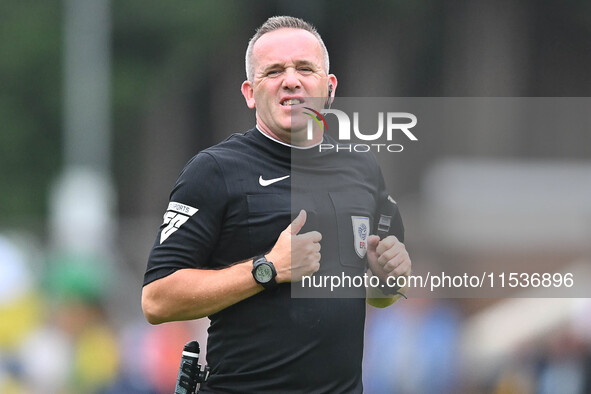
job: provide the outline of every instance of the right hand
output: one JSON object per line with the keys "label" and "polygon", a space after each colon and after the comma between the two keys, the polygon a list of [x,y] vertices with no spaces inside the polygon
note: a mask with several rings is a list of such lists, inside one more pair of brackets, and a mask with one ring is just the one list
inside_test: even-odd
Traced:
{"label": "right hand", "polygon": [[266,256],[269,261],[273,262],[277,272],[276,282],[280,283],[301,281],[302,277],[311,275],[318,271],[320,264],[320,242],[323,236],[317,230],[302,234],[298,234],[306,222],[306,211],[301,210],[297,217],[292,222],[280,235],[274,247]]}

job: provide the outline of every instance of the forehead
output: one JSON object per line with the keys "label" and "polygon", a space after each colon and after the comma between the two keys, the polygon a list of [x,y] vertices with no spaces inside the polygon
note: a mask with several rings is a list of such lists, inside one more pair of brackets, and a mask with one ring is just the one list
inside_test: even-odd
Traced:
{"label": "forehead", "polygon": [[311,62],[321,66],[323,65],[323,50],[317,38],[311,33],[305,30],[290,28],[282,28],[262,35],[255,43],[253,49],[253,60],[255,68],[276,63],[293,63],[303,61]]}

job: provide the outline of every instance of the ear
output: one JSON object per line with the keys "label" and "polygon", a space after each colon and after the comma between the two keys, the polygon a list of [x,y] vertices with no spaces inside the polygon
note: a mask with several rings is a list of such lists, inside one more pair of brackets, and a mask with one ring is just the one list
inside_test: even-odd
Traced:
{"label": "ear", "polygon": [[255,104],[254,94],[253,87],[251,82],[247,80],[248,81],[244,81],[241,87],[241,91],[246,101],[247,106],[252,109],[254,109],[256,105]]}
{"label": "ear", "polygon": [[332,85],[332,88],[331,99],[335,97],[335,94],[338,82],[336,76],[333,74],[329,74],[328,77],[328,85]]}

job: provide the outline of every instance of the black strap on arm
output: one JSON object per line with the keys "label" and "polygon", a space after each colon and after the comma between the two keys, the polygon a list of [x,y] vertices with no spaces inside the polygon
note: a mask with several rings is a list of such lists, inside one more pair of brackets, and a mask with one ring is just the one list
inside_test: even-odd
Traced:
{"label": "black strap on arm", "polygon": [[[375,226],[375,233],[382,239],[390,235],[394,235],[400,242],[404,242],[404,227],[397,203],[388,194],[387,198],[382,199],[378,208],[378,215]],[[399,295],[407,299],[407,296],[403,293],[399,291],[402,288],[397,286],[391,287],[381,282],[381,292],[388,295]]]}

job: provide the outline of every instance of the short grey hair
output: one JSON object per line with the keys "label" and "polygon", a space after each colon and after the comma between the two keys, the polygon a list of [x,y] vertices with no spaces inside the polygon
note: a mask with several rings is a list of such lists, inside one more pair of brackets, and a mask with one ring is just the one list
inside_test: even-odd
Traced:
{"label": "short grey hair", "polygon": [[327,49],[320,35],[314,26],[307,22],[299,18],[288,16],[275,16],[270,18],[258,28],[253,36],[249,41],[246,53],[245,60],[246,75],[248,80],[252,82],[254,78],[254,66],[252,60],[254,45],[259,38],[265,34],[279,29],[286,28],[302,29],[309,32],[315,36],[319,42],[323,51],[324,57],[324,64],[327,75],[329,71],[329,57]]}

